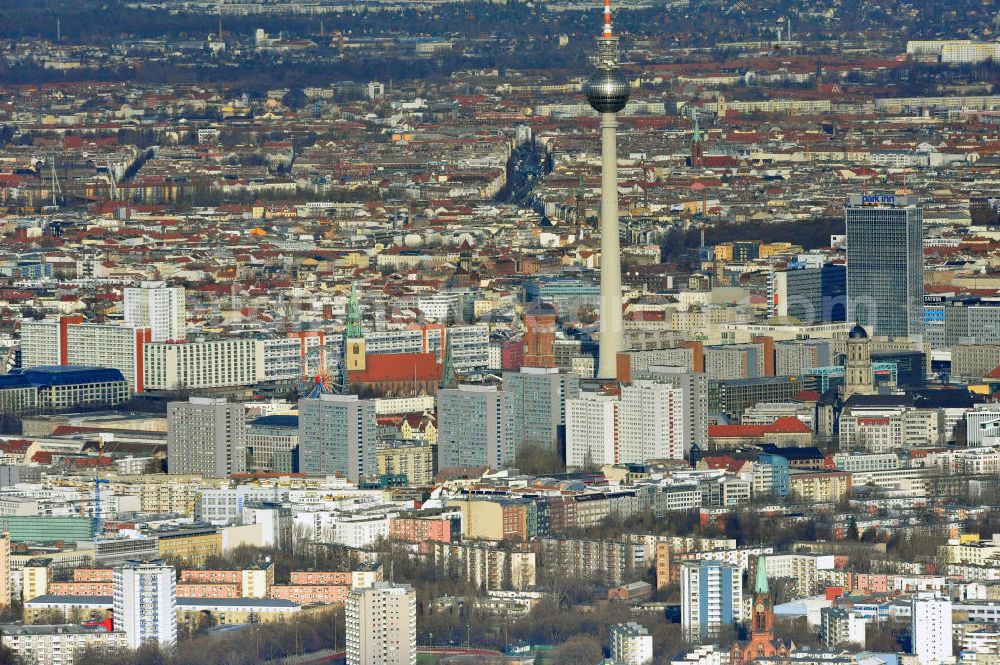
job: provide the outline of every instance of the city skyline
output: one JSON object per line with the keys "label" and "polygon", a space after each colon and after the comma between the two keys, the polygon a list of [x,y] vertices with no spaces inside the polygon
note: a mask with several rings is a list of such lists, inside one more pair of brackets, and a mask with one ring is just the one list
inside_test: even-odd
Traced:
{"label": "city skyline", "polygon": [[902,0],[819,2],[427,0],[45,0],[0,11],[0,665],[997,665],[1000,649],[1000,52],[996,6],[974,0]]}

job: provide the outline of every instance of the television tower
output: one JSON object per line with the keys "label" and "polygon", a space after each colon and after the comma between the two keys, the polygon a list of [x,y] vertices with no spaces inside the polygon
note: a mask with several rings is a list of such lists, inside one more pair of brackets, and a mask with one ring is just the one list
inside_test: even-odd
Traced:
{"label": "television tower", "polygon": [[600,115],[602,150],[602,168],[600,218],[601,285],[599,357],[597,377],[601,379],[617,379],[617,355],[624,348],[621,283],[620,245],[619,236],[616,132],[617,126],[616,114],[624,108],[629,98],[630,84],[618,68],[617,55],[618,40],[612,33],[610,0],[604,0],[603,31],[597,42],[597,71],[584,83],[583,90],[589,103]]}

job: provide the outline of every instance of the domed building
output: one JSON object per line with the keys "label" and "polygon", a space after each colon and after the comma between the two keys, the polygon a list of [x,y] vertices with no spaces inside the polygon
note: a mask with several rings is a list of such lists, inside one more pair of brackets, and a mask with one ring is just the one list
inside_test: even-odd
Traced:
{"label": "domed building", "polygon": [[858,394],[874,394],[871,354],[871,341],[865,328],[857,324],[848,332],[846,361],[844,368],[843,401],[845,401],[853,395]]}

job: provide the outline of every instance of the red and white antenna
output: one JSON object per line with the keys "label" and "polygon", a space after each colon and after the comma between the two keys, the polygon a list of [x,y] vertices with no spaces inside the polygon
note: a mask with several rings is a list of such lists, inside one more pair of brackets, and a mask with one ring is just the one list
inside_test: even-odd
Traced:
{"label": "red and white antenna", "polygon": [[608,39],[612,38],[611,7],[611,0],[604,0],[603,19],[603,38]]}

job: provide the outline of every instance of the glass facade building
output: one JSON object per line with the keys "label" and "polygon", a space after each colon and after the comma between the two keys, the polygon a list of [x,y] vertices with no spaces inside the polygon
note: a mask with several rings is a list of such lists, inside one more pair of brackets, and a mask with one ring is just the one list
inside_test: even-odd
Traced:
{"label": "glass facade building", "polygon": [[922,210],[916,196],[887,194],[851,195],[845,207],[847,246],[847,286],[849,318],[866,328],[869,333],[892,337],[922,336],[924,315]]}

